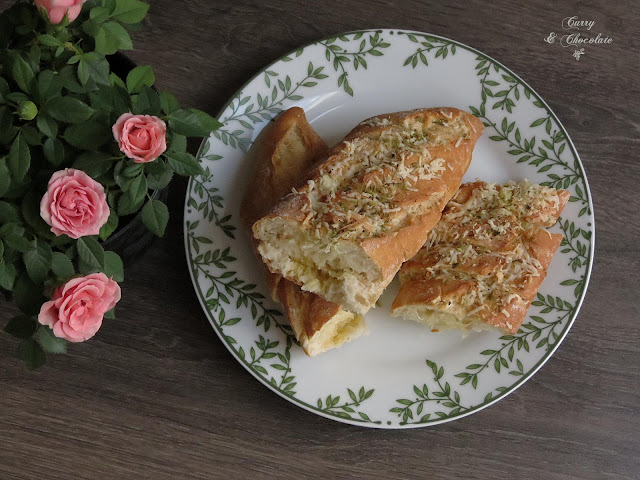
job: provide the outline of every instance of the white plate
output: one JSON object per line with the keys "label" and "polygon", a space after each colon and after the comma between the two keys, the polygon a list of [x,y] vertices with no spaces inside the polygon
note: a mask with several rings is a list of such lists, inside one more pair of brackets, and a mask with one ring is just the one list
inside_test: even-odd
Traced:
{"label": "white plate", "polygon": [[[385,428],[405,428],[436,424],[465,416],[500,400],[530,378],[553,354],[575,319],[588,284],[594,249],[594,220],[590,193],[579,157],[563,126],[543,100],[508,68],[471,47],[435,35],[394,30],[375,30],[344,33],[303,47],[269,65],[233,96],[218,116],[225,126],[203,143],[199,155],[206,174],[189,181],[184,218],[185,244],[190,271],[199,300],[213,327],[235,358],[258,380],[289,401],[316,414],[349,424]],[[291,330],[276,304],[268,299],[259,267],[238,219],[238,210],[250,174],[244,152],[268,120],[281,110],[295,105],[303,107],[311,124],[328,143],[337,142],[359,121],[376,114],[423,107],[452,106],[474,112],[485,122],[486,130],[476,147],[465,181],[479,179],[498,182],[523,179],[569,189],[572,197],[554,230],[566,236],[521,330],[515,335],[502,336],[497,332],[472,333],[463,338],[459,332],[433,333],[419,324],[390,317],[388,311],[394,295],[392,285],[381,299],[381,305],[365,316],[371,334],[315,358],[307,358],[300,347],[291,341]]]}

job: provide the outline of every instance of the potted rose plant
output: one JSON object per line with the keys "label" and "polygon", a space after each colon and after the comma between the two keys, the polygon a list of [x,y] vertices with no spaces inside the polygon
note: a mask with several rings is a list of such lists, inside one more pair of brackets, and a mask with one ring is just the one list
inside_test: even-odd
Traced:
{"label": "potted rose plant", "polygon": [[121,293],[118,283],[124,280],[123,263],[118,253],[107,248],[109,237],[131,219],[138,219],[155,235],[162,236],[168,221],[168,209],[156,193],[166,187],[174,175],[192,175],[200,172],[199,162],[186,149],[187,137],[204,137],[219,126],[219,121],[199,110],[180,108],[173,94],[153,89],[155,78],[151,66],[137,66],[121,77],[113,73],[111,54],[133,48],[128,31],[138,29],[150,5],[138,0],[21,0],[0,15],[0,289],[8,301],[13,301],[22,312],[5,326],[5,331],[19,339],[18,354],[31,370],[44,364],[47,353],[66,353],[66,343],[86,341],[98,331],[104,318],[112,317]]}

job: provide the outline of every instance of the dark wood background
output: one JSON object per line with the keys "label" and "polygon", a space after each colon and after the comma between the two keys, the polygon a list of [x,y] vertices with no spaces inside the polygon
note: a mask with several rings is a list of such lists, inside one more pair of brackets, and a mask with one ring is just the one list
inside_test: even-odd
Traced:
{"label": "dark wood background", "polygon": [[[166,237],[155,242],[142,259],[128,269],[116,320],[106,321],[98,335],[88,343],[71,346],[68,356],[57,356],[37,373],[28,373],[14,356],[15,341],[0,334],[0,478],[248,478],[270,475],[279,478],[640,478],[640,201],[638,196],[640,132],[640,9],[637,2],[617,0],[442,2],[383,0],[334,1],[154,0],[145,30],[134,36],[133,60],[154,66],[159,88],[173,90],[183,103],[216,114],[229,97],[258,70],[292,49],[330,34],[361,28],[388,27],[419,30],[449,36],[489,54],[517,72],[548,101],[574,140],[587,172],[595,204],[597,232],[595,265],[586,300],[570,334],[548,364],[519,390],[495,406],[453,423],[410,431],[377,431],[340,424],[303,411],[263,388],[230,355],[210,327],[192,289],[183,250],[182,217],[185,182],[174,183],[169,200],[172,217]],[[562,18],[573,15],[597,21],[594,29],[614,37],[612,45],[586,47],[587,53],[578,63],[566,49],[542,42],[550,31],[559,31]],[[0,303],[0,326],[14,314],[12,307]],[[0,0],[0,9],[7,8],[11,0]]]}

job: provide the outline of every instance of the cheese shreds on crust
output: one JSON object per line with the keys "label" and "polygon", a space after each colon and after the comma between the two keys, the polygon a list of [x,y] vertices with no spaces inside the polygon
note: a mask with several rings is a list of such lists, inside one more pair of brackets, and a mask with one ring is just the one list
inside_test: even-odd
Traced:
{"label": "cheese shreds on crust", "polygon": [[478,182],[464,184],[446,206],[441,219],[431,231],[424,247],[400,269],[401,288],[392,307],[392,315],[416,320],[439,330],[450,328],[479,330],[494,327],[513,333],[518,331],[545,275],[550,262],[562,239],[561,235],[548,233],[545,229],[555,223],[568,199],[569,192],[538,185],[526,180],[520,182],[509,182],[501,185]]}
{"label": "cheese shreds on crust", "polygon": [[[322,236],[326,235],[335,243],[338,239],[352,240],[378,236],[401,227],[409,213],[399,205],[405,195],[398,195],[403,191],[416,191],[415,186],[420,180],[431,180],[439,177],[445,169],[445,159],[432,157],[429,148],[445,143],[448,137],[437,131],[439,123],[428,131],[420,121],[410,125],[391,125],[390,120],[373,118],[363,125],[388,127],[376,138],[363,137],[343,142],[343,149],[348,160],[339,165],[320,170],[320,180],[308,180],[305,202],[309,207],[311,224],[319,227]],[[471,130],[459,116],[446,133],[453,131],[460,135],[455,144],[456,149]]]}

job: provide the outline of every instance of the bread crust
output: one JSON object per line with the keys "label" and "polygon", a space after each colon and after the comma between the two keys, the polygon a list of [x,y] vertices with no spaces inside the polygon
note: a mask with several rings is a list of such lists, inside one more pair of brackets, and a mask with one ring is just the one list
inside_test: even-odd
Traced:
{"label": "bread crust", "polygon": [[[240,219],[250,229],[253,224],[266,213],[303,178],[315,162],[329,151],[329,147],[308,123],[303,109],[296,106],[282,112],[265,126],[255,140],[247,153],[246,159],[253,167],[253,175],[250,180],[240,208]],[[274,301],[282,303],[279,286],[282,279],[281,275],[273,273],[261,262],[269,292]],[[286,139],[290,136],[300,140],[300,148],[296,157],[288,155]],[[257,254],[255,239],[251,236],[253,247]]]}
{"label": "bread crust", "polygon": [[[464,318],[463,303],[465,296],[478,288],[478,278],[489,277],[501,269],[509,261],[508,253],[519,247],[525,249],[537,270],[537,275],[523,275],[510,293],[516,294],[497,312],[486,306],[475,313],[484,323],[511,333],[516,333],[525,319],[529,308],[543,282],[552,259],[562,240],[562,235],[549,233],[544,227],[550,227],[556,222],[569,197],[569,192],[560,189],[557,193],[557,202],[543,203],[540,208],[533,208],[505,217],[511,226],[510,230],[485,236],[481,235],[474,237],[472,233],[483,232],[484,227],[497,228],[495,222],[491,227],[487,218],[477,222],[473,220],[454,226],[453,231],[456,239],[447,238],[432,245],[427,245],[411,260],[404,264],[400,272],[401,287],[392,305],[393,316],[408,316],[407,306],[413,309],[423,307]],[[441,222],[453,222],[447,213],[452,209],[461,210],[476,190],[486,189],[487,184],[483,182],[474,182],[462,185],[446,209]],[[455,265],[438,266],[438,262],[453,248],[462,245],[471,245],[476,254],[470,258],[457,260]],[[444,268],[458,273],[450,278],[443,278],[437,274]]]}
{"label": "bread crust", "polygon": [[[293,107],[280,114],[263,128],[247,154],[247,159],[254,167],[252,176],[242,203],[240,213],[243,223],[250,229],[253,223],[269,211],[291,188],[302,180],[317,159],[327,155],[329,148],[324,141],[307,122],[304,111],[297,107]],[[299,286],[272,272],[261,262],[270,294],[273,299],[282,304],[296,336],[307,355],[314,355],[326,349],[326,344],[322,346],[314,344],[314,337],[341,312],[340,306],[312,293],[302,291]],[[364,333],[364,325],[360,319],[360,333]],[[257,254],[255,239],[251,236],[253,247]],[[343,344],[339,343],[329,346],[333,348]],[[354,333],[349,339],[359,336]]]}
{"label": "bread crust", "polygon": [[[278,201],[302,181],[316,161],[328,153],[329,147],[308,123],[303,108],[293,107],[278,115],[263,128],[247,153],[246,161],[252,163],[254,172],[251,178],[240,210],[241,218],[245,224],[250,225],[270,211]],[[290,152],[292,140],[297,140],[301,142],[296,148],[295,152]],[[297,155],[293,158],[292,153]]]}
{"label": "bread crust", "polygon": [[[348,168],[354,143],[372,140],[373,144],[392,128],[407,129],[412,125],[422,123],[426,132],[427,126],[443,125],[442,132],[447,132],[446,125],[460,125],[466,137],[455,137],[439,144],[429,145],[427,152],[429,158],[420,158],[420,154],[405,157],[404,166],[435,159],[443,159],[444,171],[431,178],[420,178],[410,183],[410,189],[400,189],[391,196],[390,203],[401,218],[397,226],[388,231],[349,240],[366,254],[377,270],[376,285],[380,294],[396,274],[402,263],[413,256],[423,245],[429,231],[437,222],[445,205],[457,190],[471,161],[473,148],[484,129],[482,122],[474,116],[458,109],[442,107],[423,109],[379,115],[363,121],[350,132],[345,139],[333,148],[325,160],[316,165],[307,177],[298,187],[296,192],[288,195],[253,226],[253,232],[258,242],[258,248],[271,271],[286,275],[288,279],[332,301],[341,301],[319,288],[310,286],[294,275],[284,272],[282,266],[275,263],[265,256],[260,231],[269,231],[269,221],[276,219],[296,223],[298,228],[311,233],[313,226],[305,223],[312,208],[310,197],[315,184],[333,176],[348,186],[352,178],[339,176]],[[374,298],[368,305],[358,306],[343,304],[343,308],[362,314],[376,302]],[[330,236],[324,230],[322,235]]]}

